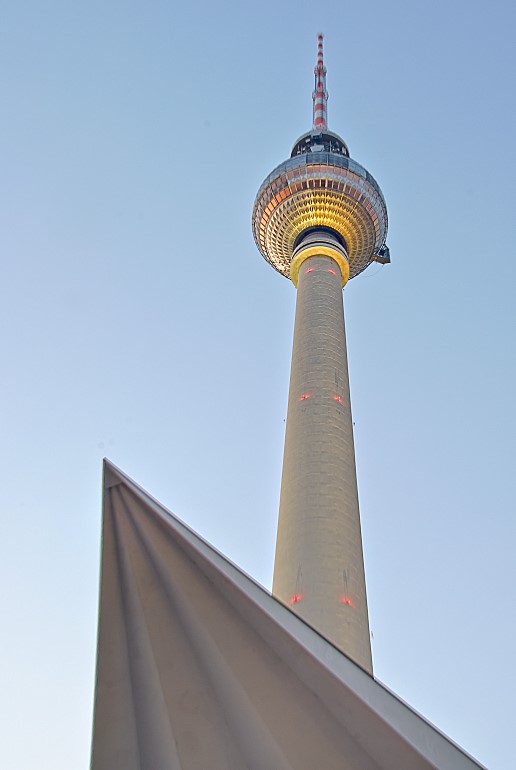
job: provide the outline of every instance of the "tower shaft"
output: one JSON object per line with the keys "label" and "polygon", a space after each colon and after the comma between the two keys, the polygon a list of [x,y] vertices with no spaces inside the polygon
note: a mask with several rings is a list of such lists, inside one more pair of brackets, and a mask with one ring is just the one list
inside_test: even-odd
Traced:
{"label": "tower shaft", "polygon": [[298,269],[296,311],[278,529],[273,584],[273,594],[371,674],[372,666],[360,525],[344,321],[342,283],[341,260],[327,256],[332,250],[312,248]]}

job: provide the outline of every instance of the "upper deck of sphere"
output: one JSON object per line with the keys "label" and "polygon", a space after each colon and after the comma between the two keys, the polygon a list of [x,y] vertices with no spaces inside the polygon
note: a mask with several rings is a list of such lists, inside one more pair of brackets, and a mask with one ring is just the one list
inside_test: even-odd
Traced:
{"label": "upper deck of sphere", "polygon": [[386,204],[378,184],[362,166],[350,158],[347,146],[339,136],[326,128],[326,111],[325,70],[322,60],[322,36],[319,37],[320,56],[316,70],[316,89],[314,93],[314,128],[296,141],[290,159],[277,166],[265,180],[258,191],[253,210],[253,234],[259,250],[267,261],[282,274],[289,277],[292,254],[302,232],[319,227],[329,228],[336,232],[344,242],[348,256],[351,278],[363,271],[372,261],[389,262],[388,250],[385,243],[388,225]]}

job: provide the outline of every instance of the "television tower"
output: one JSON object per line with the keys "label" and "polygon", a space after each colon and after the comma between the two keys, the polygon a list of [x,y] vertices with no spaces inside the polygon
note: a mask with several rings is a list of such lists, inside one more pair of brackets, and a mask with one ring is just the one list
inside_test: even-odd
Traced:
{"label": "television tower", "polygon": [[344,321],[342,287],[372,262],[388,263],[386,204],[378,184],[363,167],[350,158],[346,143],[327,127],[326,69],[323,57],[323,36],[319,33],[313,104],[313,128],[296,140],[290,158],[271,171],[258,191],[253,212],[253,234],[260,253],[274,268],[292,281],[297,290],[295,324],[273,585],[273,594],[368,672],[372,673],[372,665],[360,523]]}

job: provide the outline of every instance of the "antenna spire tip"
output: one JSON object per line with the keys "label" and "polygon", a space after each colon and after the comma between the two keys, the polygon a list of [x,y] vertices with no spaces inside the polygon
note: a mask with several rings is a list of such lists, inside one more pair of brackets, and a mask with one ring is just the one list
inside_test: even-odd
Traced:
{"label": "antenna spire tip", "polygon": [[326,90],[326,69],[323,58],[323,32],[318,32],[318,44],[317,61],[315,69],[315,88],[313,94],[313,129],[322,131],[327,129],[327,104],[328,94]]}

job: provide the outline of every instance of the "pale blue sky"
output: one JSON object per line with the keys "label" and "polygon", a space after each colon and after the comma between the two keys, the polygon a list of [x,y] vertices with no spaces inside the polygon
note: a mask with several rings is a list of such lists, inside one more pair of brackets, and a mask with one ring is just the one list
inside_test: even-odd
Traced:
{"label": "pale blue sky", "polygon": [[270,586],[276,525],[295,298],[294,288],[263,261],[252,240],[250,221],[254,196],[265,175],[288,156],[294,140],[310,126],[316,33],[325,32],[330,127],[346,139],[352,156],[376,177],[388,202],[392,266],[371,268],[346,287],[345,300],[362,522],[376,676],[492,770],[514,767],[515,521],[515,246],[514,227],[516,154],[514,4],[502,2],[255,3],[92,2],[16,0],[0,10],[0,292],[2,385],[0,575],[4,589],[1,617],[0,766],[9,770],[86,770],[89,760],[97,617],[102,456],[108,457],[257,580]]}

